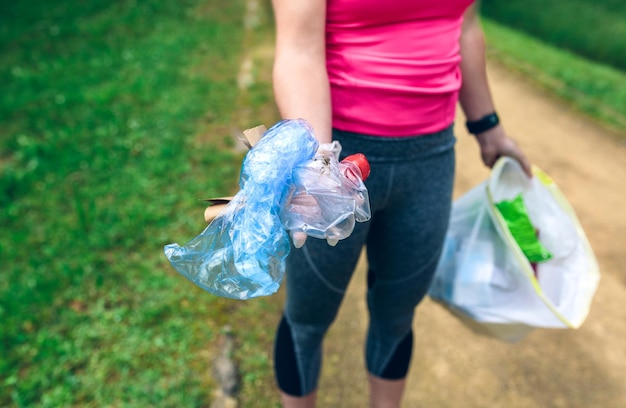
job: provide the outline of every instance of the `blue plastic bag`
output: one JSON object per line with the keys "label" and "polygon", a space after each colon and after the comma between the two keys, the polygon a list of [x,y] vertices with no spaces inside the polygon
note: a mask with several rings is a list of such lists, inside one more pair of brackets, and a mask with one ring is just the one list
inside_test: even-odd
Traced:
{"label": "blue plastic bag", "polygon": [[278,289],[285,272],[285,260],[290,251],[290,238],[280,219],[280,212],[289,198],[292,179],[292,169],[300,163],[312,159],[318,148],[318,143],[309,124],[303,120],[284,120],[271,127],[245,157],[239,182],[240,190],[214,221],[199,235],[183,246],[174,243],[165,246],[164,251],[172,266],[181,274],[206,291],[219,296],[236,299],[245,299],[274,294]]}

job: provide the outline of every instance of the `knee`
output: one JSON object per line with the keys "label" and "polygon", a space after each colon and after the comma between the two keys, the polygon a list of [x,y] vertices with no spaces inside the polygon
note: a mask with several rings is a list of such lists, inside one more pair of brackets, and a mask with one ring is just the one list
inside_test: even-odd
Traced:
{"label": "knee", "polygon": [[404,337],[411,329],[415,312],[417,306],[423,298],[423,294],[415,293],[419,291],[406,290],[402,289],[394,290],[390,288],[383,288],[378,285],[368,292],[367,301],[370,318],[370,330],[374,335],[385,337],[392,339],[398,339]]}
{"label": "knee", "polygon": [[292,335],[294,344],[299,348],[312,349],[319,347],[332,322],[332,319],[321,320],[317,319],[312,320],[308,319],[293,319],[290,315],[286,314],[283,318],[284,322],[288,325]]}
{"label": "knee", "polygon": [[278,327],[275,341],[274,358],[274,367],[277,384],[285,394],[300,397],[304,396],[316,389],[321,366],[322,341],[325,331],[297,324],[293,326],[284,315]]}

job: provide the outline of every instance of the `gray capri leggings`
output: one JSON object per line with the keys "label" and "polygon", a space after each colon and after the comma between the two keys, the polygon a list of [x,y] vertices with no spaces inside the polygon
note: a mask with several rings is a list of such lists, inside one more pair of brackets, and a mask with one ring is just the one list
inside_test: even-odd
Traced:
{"label": "gray capri leggings", "polygon": [[[383,378],[397,350],[410,334],[415,308],[426,294],[440,255],[450,215],[455,162],[454,145],[456,140],[451,126],[441,132],[416,137],[382,138],[334,130],[333,137],[342,144],[342,157],[358,152],[364,153],[370,162],[371,174],[365,183],[369,191],[372,219],[365,223],[358,223],[352,235],[331,248],[324,240],[309,238],[301,249],[293,248],[288,258],[286,279],[287,299],[275,346],[275,368],[278,385],[287,394],[303,396],[316,389],[322,361],[322,340],[335,317],[364,245],[366,246],[369,271],[367,301],[370,319],[365,354],[367,369],[371,374]],[[405,376],[409,361],[405,361],[405,370],[398,377]],[[403,360],[410,360],[411,340],[407,356]]]}

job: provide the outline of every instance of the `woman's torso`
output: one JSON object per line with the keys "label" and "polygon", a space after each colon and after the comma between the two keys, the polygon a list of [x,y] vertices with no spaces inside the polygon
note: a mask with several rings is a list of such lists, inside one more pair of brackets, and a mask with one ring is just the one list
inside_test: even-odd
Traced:
{"label": "woman's torso", "polygon": [[326,36],[327,48],[327,65],[331,87],[333,111],[333,126],[339,129],[367,134],[393,137],[432,133],[443,129],[453,123],[458,93],[461,84],[459,42],[463,13],[474,0],[328,0]]}

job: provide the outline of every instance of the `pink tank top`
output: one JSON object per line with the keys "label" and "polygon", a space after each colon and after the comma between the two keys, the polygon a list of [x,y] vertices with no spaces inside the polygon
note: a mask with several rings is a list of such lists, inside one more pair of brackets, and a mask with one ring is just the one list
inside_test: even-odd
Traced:
{"label": "pink tank top", "polygon": [[326,36],[327,48],[327,66],[331,88],[333,115],[333,126],[342,130],[373,135],[394,137],[432,133],[444,129],[453,122],[461,81],[459,43],[463,13],[474,0],[328,0]]}

